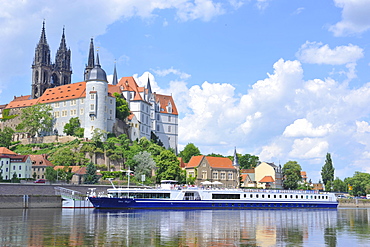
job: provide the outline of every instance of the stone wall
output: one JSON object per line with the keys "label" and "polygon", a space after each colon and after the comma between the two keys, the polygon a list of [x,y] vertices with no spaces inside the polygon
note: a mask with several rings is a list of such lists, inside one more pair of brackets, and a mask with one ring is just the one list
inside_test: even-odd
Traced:
{"label": "stone wall", "polygon": [[17,208],[61,208],[62,206],[62,200],[61,196],[55,195],[0,195],[0,209],[10,208],[14,209]]}

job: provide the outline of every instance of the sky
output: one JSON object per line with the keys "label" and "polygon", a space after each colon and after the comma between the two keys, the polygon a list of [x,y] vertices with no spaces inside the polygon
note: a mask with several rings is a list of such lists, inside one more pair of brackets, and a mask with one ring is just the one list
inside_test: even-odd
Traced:
{"label": "sky", "polygon": [[158,93],[172,95],[179,112],[179,148],[180,152],[188,143],[194,143],[203,154],[217,153],[224,155],[233,155],[235,147],[238,153],[256,155],[263,161],[284,165],[288,161],[297,161],[313,182],[317,182],[327,153],[331,153],[336,177],[343,178],[353,176],[355,171],[370,172],[370,14],[370,0],[364,0],[178,0],[81,0],[77,1],[57,0],[3,0],[0,4],[0,105],[11,101],[14,96],[27,95],[31,92],[31,67],[36,46],[39,40],[44,19],[47,40],[51,50],[52,62],[59,46],[63,28],[65,28],[66,42],[72,53],[72,82],[82,82],[91,37],[99,53],[101,66],[111,78],[116,63],[118,77],[134,76],[140,86],[145,85],[149,76],[152,84],[152,90]]}

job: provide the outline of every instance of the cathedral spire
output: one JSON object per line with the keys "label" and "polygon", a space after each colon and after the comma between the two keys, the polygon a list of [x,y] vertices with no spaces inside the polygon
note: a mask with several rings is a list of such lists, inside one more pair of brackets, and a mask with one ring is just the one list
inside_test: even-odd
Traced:
{"label": "cathedral spire", "polygon": [[92,68],[93,69],[95,66],[94,49],[93,38],[91,38],[90,46],[89,50],[88,63],[86,66],[85,71],[85,77],[84,75],[85,81],[88,79],[88,75]]}
{"label": "cathedral spire", "polygon": [[41,34],[39,42],[39,44],[47,44],[46,36],[45,31],[45,21],[43,21],[43,25]]}
{"label": "cathedral spire", "polygon": [[239,167],[240,166],[238,162],[238,158],[236,150],[236,146],[234,150],[233,165],[235,167]]}
{"label": "cathedral spire", "polygon": [[67,49],[66,41],[65,36],[65,29],[63,26],[62,36],[59,48],[56,53],[54,69],[53,74],[53,83],[52,81],[54,87],[57,86],[61,85],[70,84],[71,82],[71,76],[72,72],[71,67],[71,53],[70,49]]}
{"label": "cathedral spire", "polygon": [[116,69],[116,62],[114,65],[114,69],[113,78],[112,85],[117,85],[118,83],[118,81]]}
{"label": "cathedral spire", "polygon": [[148,93],[149,95],[153,93],[152,92],[149,76],[149,72],[148,74],[148,78],[147,87]]}

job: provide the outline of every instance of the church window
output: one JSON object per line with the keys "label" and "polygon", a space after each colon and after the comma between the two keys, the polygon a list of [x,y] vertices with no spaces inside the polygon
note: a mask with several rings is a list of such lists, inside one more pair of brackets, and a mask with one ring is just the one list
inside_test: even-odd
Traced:
{"label": "church window", "polygon": [[93,100],[95,99],[95,94],[90,94],[90,99]]}
{"label": "church window", "polygon": [[93,111],[95,110],[95,105],[94,104],[90,104],[90,110]]}

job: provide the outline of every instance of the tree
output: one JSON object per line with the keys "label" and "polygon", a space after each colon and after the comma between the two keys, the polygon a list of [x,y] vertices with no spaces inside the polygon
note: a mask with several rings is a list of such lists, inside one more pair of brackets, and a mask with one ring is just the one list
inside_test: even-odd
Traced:
{"label": "tree", "polygon": [[51,182],[53,182],[57,180],[57,171],[53,169],[55,168],[49,166],[47,168],[46,166],[45,174],[45,178]]}
{"label": "tree", "polygon": [[0,128],[0,147],[4,147],[9,148],[10,144],[11,146],[12,137],[14,130],[8,127],[4,127],[4,128],[2,131]]}
{"label": "tree", "polygon": [[156,178],[157,183],[160,183],[161,180],[176,180],[180,182],[180,183],[186,180],[182,176],[181,169],[179,165],[179,162],[175,154],[168,150],[163,150],[159,155],[155,157],[155,161],[157,165]]}
{"label": "tree", "polygon": [[42,132],[50,132],[52,129],[53,123],[52,110],[51,106],[44,104],[38,104],[28,107],[22,109],[20,117],[21,122],[17,125],[16,130],[20,131],[24,131],[28,133],[33,137],[37,134],[39,137]]}
{"label": "tree", "polygon": [[119,93],[115,92],[113,95],[116,99],[116,118],[117,118],[123,121],[130,115],[130,110],[127,102]]}
{"label": "tree", "polygon": [[301,166],[295,161],[289,161],[283,166],[282,170],[284,179],[283,182],[283,187],[286,189],[297,189],[299,185],[298,183],[302,180],[301,175]]}
{"label": "tree", "polygon": [[259,157],[257,156],[252,155],[248,154],[242,155],[244,156],[239,157],[239,161],[240,169],[246,169],[255,168],[257,165],[259,161]]}
{"label": "tree", "polygon": [[370,193],[370,174],[356,171],[353,177],[347,178],[344,180],[345,184],[350,186],[352,189],[348,191],[351,195],[358,196],[366,195],[366,194]]}
{"label": "tree", "polygon": [[75,118],[70,118],[69,122],[65,124],[63,132],[67,135],[72,136],[76,136],[82,138],[84,134],[84,129],[80,127],[80,121],[78,117],[73,117]]}
{"label": "tree", "polygon": [[149,177],[151,176],[151,172],[156,166],[156,164],[152,157],[150,153],[146,151],[142,151],[144,152],[140,152],[133,157],[133,159],[137,164],[135,170],[135,177],[139,182],[141,179],[141,175],[146,175],[144,176]]}
{"label": "tree", "polygon": [[325,186],[325,190],[327,191],[331,191],[332,189],[334,178],[334,169],[330,153],[327,153],[325,163],[323,167],[322,168],[321,175],[323,182]]}
{"label": "tree", "polygon": [[346,183],[339,178],[337,177],[333,182],[333,191],[340,192],[346,192],[347,190],[347,188]]}
{"label": "tree", "polygon": [[97,170],[95,166],[91,163],[87,166],[86,173],[83,177],[84,177],[84,184],[94,184],[98,182],[99,178],[98,174],[97,176],[96,174],[96,170]]}
{"label": "tree", "polygon": [[198,148],[192,143],[188,143],[183,150],[179,153],[179,157],[182,157],[184,162],[187,163],[189,162],[192,156],[196,156],[201,155],[201,154]]}

